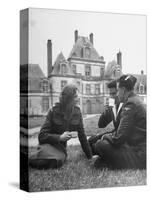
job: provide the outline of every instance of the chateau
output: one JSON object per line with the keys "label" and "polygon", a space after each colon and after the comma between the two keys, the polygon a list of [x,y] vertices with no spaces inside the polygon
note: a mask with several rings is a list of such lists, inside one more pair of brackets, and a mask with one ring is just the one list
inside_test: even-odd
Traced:
{"label": "chateau", "polygon": [[[116,59],[108,63],[107,66],[104,57],[98,53],[94,47],[94,36],[92,32],[89,37],[79,36],[77,30],[75,30],[74,35],[74,43],[67,60],[64,56],[62,52],[59,53],[53,65],[52,56],[52,50],[53,48],[51,39],[47,41],[47,76],[45,76],[41,69],[39,65],[35,64],[30,64],[21,66],[21,114],[27,114],[28,111],[29,116],[42,115],[46,114],[47,110],[57,103],[59,100],[60,93],[65,85],[69,83],[73,83],[78,87],[79,91],[79,105],[81,109],[83,114],[98,114],[103,111],[103,107],[106,102],[108,98],[108,94],[107,83],[111,80],[118,78],[122,75],[122,53],[119,51],[116,55]],[[135,88],[136,92],[140,94],[143,99],[146,95],[146,76],[142,70],[140,75],[135,75],[138,81]],[[23,88],[25,77],[28,77],[27,88]]]}

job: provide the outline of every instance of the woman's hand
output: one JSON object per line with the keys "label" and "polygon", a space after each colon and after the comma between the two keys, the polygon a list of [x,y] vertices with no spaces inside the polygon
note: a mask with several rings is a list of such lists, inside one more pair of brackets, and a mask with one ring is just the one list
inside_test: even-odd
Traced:
{"label": "woman's hand", "polygon": [[72,136],[70,132],[68,131],[64,132],[60,137],[60,141],[64,141],[62,142],[67,141],[70,139],[71,139]]}

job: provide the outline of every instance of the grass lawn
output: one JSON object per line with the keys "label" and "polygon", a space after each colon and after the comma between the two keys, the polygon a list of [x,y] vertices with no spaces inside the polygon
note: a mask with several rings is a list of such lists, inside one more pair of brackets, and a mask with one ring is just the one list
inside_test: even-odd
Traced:
{"label": "grass lawn", "polygon": [[81,150],[81,146],[68,146],[68,157],[67,161],[62,168],[58,169],[41,170],[29,169],[29,187],[31,192],[38,191],[50,191],[59,190],[80,189],[99,188],[108,187],[129,186],[146,185],[146,170],[118,170],[114,171],[106,169],[101,170],[94,168],[92,163],[85,158],[84,154]]}

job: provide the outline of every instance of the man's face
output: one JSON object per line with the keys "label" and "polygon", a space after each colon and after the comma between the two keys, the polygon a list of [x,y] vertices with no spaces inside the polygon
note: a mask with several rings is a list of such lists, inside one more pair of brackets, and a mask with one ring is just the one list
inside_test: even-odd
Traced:
{"label": "man's face", "polygon": [[118,87],[118,90],[117,95],[119,99],[120,102],[123,102],[124,100],[124,95],[125,91],[124,88],[122,88]]}
{"label": "man's face", "polygon": [[111,98],[115,99],[117,95],[117,89],[115,88],[109,88],[109,92],[110,98]]}

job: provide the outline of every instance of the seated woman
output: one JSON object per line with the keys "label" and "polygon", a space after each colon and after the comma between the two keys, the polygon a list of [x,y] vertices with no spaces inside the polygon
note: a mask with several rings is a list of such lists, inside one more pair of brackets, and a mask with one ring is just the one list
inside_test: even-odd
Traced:
{"label": "seated woman", "polygon": [[119,125],[115,133],[116,134],[108,134],[104,135],[101,139],[96,142],[94,147],[96,152],[99,156],[99,168],[101,165],[104,161],[108,166],[117,169],[145,169],[146,167],[146,107],[142,100],[134,93],[134,86],[136,82],[136,78],[130,75],[122,75],[118,81],[118,97],[120,102],[123,102]]}
{"label": "seated woman", "polygon": [[36,155],[36,159],[31,159],[31,161],[29,162],[32,167],[41,168],[56,168],[61,167],[64,163],[67,157],[67,141],[71,139],[72,137],[71,131],[75,131],[78,133],[78,137],[81,144],[82,148],[86,155],[89,160],[92,156],[91,150],[85,134],[83,125],[83,121],[80,109],[78,106],[76,106],[78,100],[77,89],[74,85],[67,85],[63,90],[60,96],[60,102],[55,105],[48,113],[45,122],[42,127],[38,139],[39,137],[39,143],[41,147],[40,151],[39,149],[39,154]]}

